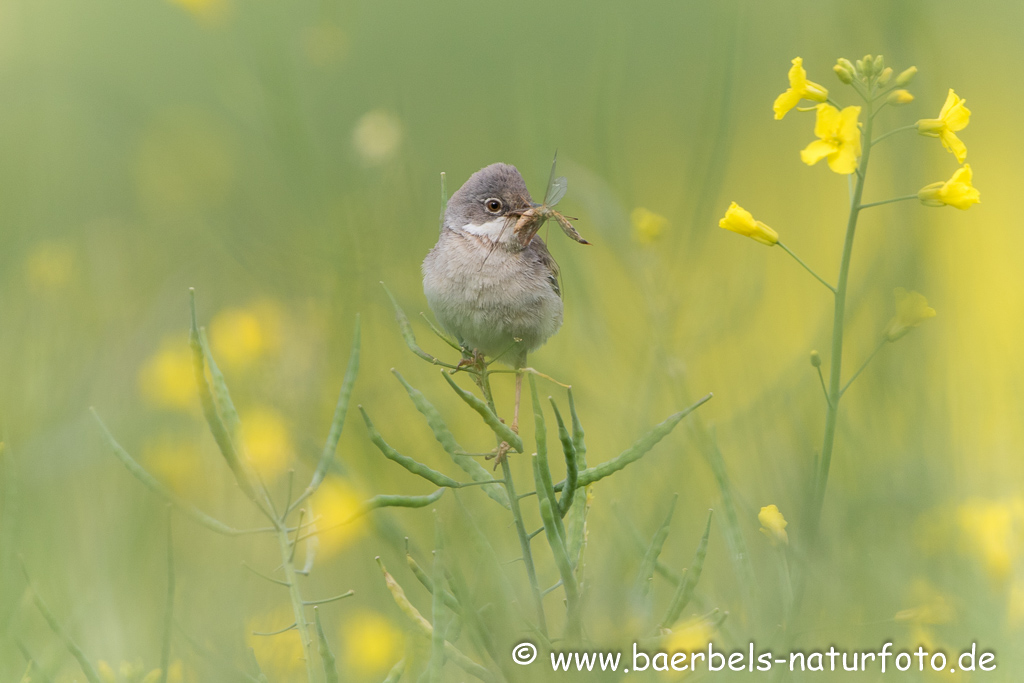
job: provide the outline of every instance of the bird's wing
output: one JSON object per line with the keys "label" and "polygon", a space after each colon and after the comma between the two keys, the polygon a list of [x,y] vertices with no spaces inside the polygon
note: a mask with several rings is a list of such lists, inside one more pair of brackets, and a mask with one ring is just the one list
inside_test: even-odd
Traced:
{"label": "bird's wing", "polygon": [[551,255],[543,241],[538,235],[530,243],[530,247],[535,253],[539,261],[548,270],[548,280],[554,292],[560,297],[562,296],[561,288],[559,283],[560,275],[560,270],[558,264]]}

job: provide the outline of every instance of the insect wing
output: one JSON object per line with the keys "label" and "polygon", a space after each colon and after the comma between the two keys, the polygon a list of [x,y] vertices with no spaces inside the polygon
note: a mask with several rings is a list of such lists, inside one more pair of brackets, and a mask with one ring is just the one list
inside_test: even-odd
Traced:
{"label": "insect wing", "polygon": [[567,179],[563,176],[553,179],[549,185],[544,201],[544,204],[549,207],[554,207],[565,195],[567,191]]}

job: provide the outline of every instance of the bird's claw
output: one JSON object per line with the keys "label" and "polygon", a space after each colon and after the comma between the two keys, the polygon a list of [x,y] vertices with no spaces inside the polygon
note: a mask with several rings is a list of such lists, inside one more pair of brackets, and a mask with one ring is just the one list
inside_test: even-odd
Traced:
{"label": "bird's claw", "polygon": [[511,447],[508,443],[503,441],[495,450],[491,455],[486,456],[486,460],[494,459],[495,463],[494,470],[496,470],[500,464],[504,461]]}

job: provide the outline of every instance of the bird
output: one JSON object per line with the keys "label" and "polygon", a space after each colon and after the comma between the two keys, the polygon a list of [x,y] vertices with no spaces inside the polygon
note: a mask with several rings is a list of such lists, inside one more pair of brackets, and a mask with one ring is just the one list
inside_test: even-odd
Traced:
{"label": "bird", "polygon": [[[497,359],[518,371],[526,367],[527,355],[543,345],[563,324],[563,302],[559,279],[559,268],[544,242],[536,233],[542,221],[536,219],[536,212],[543,206],[533,202],[524,180],[515,166],[503,163],[494,163],[474,173],[448,200],[437,243],[428,254],[422,264],[424,292],[429,306],[440,325],[473,355]],[[512,429],[517,432],[523,373],[517,371]]]}

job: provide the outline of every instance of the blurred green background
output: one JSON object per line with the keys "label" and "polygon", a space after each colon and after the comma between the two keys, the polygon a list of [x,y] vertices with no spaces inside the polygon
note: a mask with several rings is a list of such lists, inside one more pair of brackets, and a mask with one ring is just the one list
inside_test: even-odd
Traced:
{"label": "blurred green background", "polygon": [[[743,579],[716,523],[694,613],[730,612],[716,640],[726,646],[777,642],[783,617],[780,555],[758,531],[757,509],[776,503],[797,535],[826,407],[807,353],[828,348],[832,301],[787,255],[716,228],[731,199],[753,212],[829,280],[836,276],[848,201],[845,178],[800,163],[798,151],[813,139],[810,113],[773,121],[771,106],[794,56],[844,104],[856,103],[830,72],[836,58],[881,53],[896,70],[917,64],[913,104],[878,115],[877,131],[935,116],[952,86],[975,114],[964,138],[984,203],[965,213],[907,203],[870,210],[861,221],[851,281],[846,364],[857,368],[892,312],[893,287],[922,291],[939,315],[878,356],[845,399],[823,523],[824,551],[811,565],[800,648],[877,649],[886,639],[958,651],[972,642],[997,653],[998,670],[979,679],[1015,681],[1024,673],[1024,360],[1024,240],[1013,198],[1024,180],[1019,162],[1024,5],[1004,2],[778,2],[526,3],[167,0],[69,2],[4,0],[0,6],[0,416],[6,448],[0,461],[0,680],[17,680],[26,667],[16,643],[23,643],[56,681],[84,680],[74,662],[24,597],[18,553],[53,610],[93,661],[158,667],[165,582],[165,508],[109,454],[87,412],[94,405],[129,452],[187,499],[237,527],[259,523],[233,483],[201,419],[187,362],[188,287],[196,287],[201,318],[239,406],[253,457],[279,496],[292,466],[304,485],[324,439],[349,352],[355,316],[362,315],[364,356],[355,396],[396,448],[450,474],[455,471],[388,370],[395,366],[441,409],[463,444],[486,448],[489,436],[430,368],[406,350],[380,282],[385,281],[412,318],[423,346],[447,352],[415,314],[426,309],[418,265],[436,239],[442,170],[451,193],[476,169],[498,160],[518,165],[536,197],[542,195],[553,150],[570,184],[562,207],[594,246],[580,247],[555,230],[547,236],[564,278],[566,317],[563,330],[530,359],[535,367],[573,385],[594,463],[613,457],[653,424],[710,390],[717,397],[641,462],[595,488],[588,545],[588,635],[597,643],[624,650],[637,637],[624,594],[640,560],[630,527],[649,539],[674,492],[681,494],[663,562],[680,570],[690,562],[709,508],[720,509],[721,492],[708,464],[708,434],[715,434],[731,478],[754,576]],[[222,539],[180,517],[174,523],[178,589],[173,681],[233,681],[220,664],[243,667],[250,646],[273,681],[303,680],[292,640],[247,635],[288,625],[287,595],[240,567],[240,559],[271,573],[280,561],[271,539]],[[426,563],[434,524],[428,511],[382,512],[324,540],[306,592],[317,597],[355,589],[357,596],[320,610],[348,681],[380,681],[401,653],[405,625],[372,560],[380,554],[424,614],[431,603],[404,566],[402,537],[409,535]],[[325,509],[346,509],[375,493],[424,494],[431,488],[380,457],[353,409],[345,428]],[[952,175],[956,162],[936,141],[909,133],[891,139],[873,155],[866,200],[902,195]],[[503,560],[518,556],[514,530],[480,491],[459,493]],[[657,235],[637,231],[630,218],[638,207],[662,216]],[[496,379],[499,409],[510,410],[512,381]],[[474,558],[457,534],[452,555],[472,570]],[[459,519],[450,493],[437,506],[445,520]],[[530,481],[529,462],[513,457],[515,476]],[[558,578],[551,561],[540,561],[545,586]],[[672,587],[655,583],[656,602],[667,602]]]}

